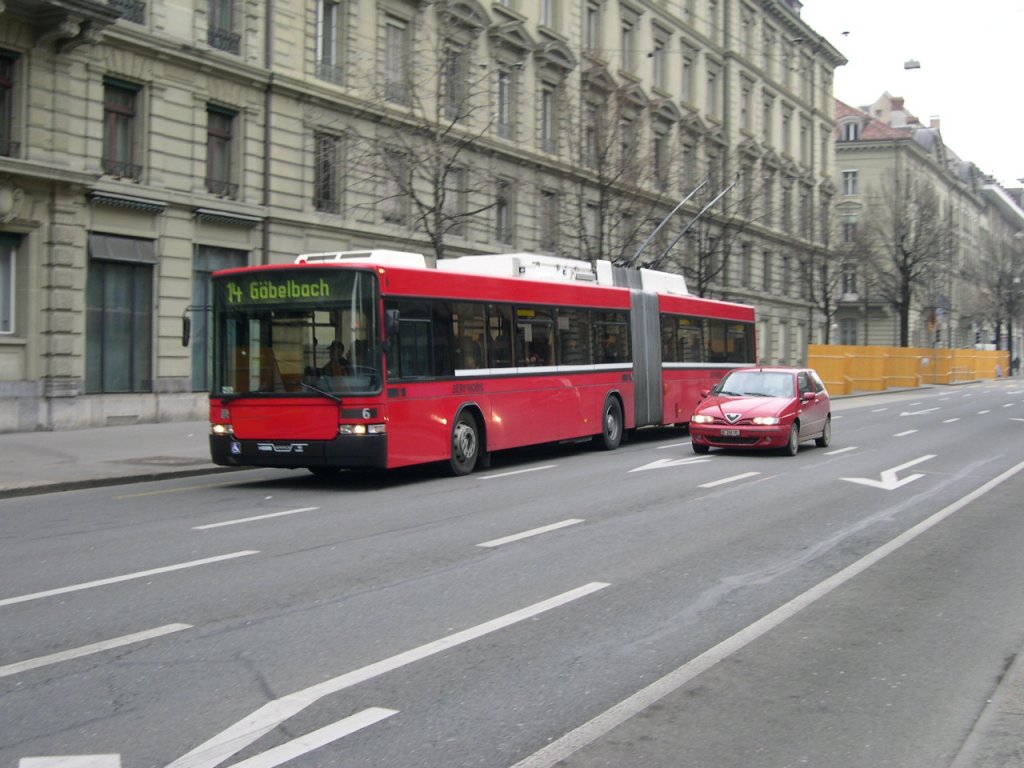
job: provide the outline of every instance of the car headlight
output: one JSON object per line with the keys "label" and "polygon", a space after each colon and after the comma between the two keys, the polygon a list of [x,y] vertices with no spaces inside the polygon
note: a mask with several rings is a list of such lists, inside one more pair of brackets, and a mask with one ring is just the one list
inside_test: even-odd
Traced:
{"label": "car headlight", "polygon": [[754,417],[752,420],[752,424],[760,426],[771,426],[778,425],[780,421],[779,417],[775,416],[769,417]]}
{"label": "car headlight", "polygon": [[694,414],[691,419],[692,423],[703,424],[713,423],[713,417],[708,415],[702,414]]}

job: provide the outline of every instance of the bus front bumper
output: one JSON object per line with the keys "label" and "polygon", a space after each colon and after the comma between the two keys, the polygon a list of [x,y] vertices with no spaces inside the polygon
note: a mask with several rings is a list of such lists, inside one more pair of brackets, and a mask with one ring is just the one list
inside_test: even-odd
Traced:
{"label": "bus front bumper", "polygon": [[387,435],[340,435],[332,440],[242,440],[230,435],[210,434],[210,450],[213,463],[224,466],[249,466],[295,468],[324,467],[353,468],[387,468]]}

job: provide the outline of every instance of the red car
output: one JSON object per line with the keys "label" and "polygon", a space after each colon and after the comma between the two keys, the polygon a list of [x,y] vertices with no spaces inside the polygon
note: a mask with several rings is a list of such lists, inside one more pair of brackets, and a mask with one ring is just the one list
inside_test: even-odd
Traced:
{"label": "red car", "polygon": [[690,421],[691,444],[695,453],[704,454],[711,448],[756,449],[779,449],[791,456],[798,454],[799,443],[813,439],[819,447],[829,446],[831,438],[831,416],[829,395],[818,374],[811,368],[769,367],[756,367],[731,370],[710,392],[705,392]]}

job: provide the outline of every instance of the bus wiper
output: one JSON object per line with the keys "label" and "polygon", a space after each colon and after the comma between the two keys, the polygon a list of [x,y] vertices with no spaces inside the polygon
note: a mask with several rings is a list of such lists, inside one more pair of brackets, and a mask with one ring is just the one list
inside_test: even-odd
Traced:
{"label": "bus wiper", "polygon": [[308,390],[333,400],[339,403],[342,403],[342,398],[332,393],[323,390],[307,383],[303,381],[304,382],[299,382],[301,387]]}

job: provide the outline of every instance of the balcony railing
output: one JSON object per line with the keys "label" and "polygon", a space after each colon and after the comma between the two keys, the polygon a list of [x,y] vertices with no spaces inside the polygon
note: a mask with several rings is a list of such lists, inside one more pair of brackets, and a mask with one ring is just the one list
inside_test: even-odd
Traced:
{"label": "balcony railing", "polygon": [[240,35],[225,29],[214,27],[208,28],[208,44],[215,48],[229,53],[236,54],[240,53]]}
{"label": "balcony railing", "polygon": [[207,177],[205,181],[206,185],[207,191],[217,196],[232,199],[237,199],[239,186],[237,184],[222,180]]}
{"label": "balcony railing", "polygon": [[145,16],[147,4],[142,0],[108,0],[108,5],[113,8],[117,9],[122,14],[121,18],[127,21],[138,24],[145,24]]}
{"label": "balcony railing", "polygon": [[343,85],[343,73],[341,67],[331,63],[319,60],[316,64],[316,78],[326,81],[336,85]]}
{"label": "balcony railing", "polygon": [[135,181],[141,180],[143,167],[129,162],[107,159],[103,159],[102,164],[104,174],[122,179],[126,178]]}

